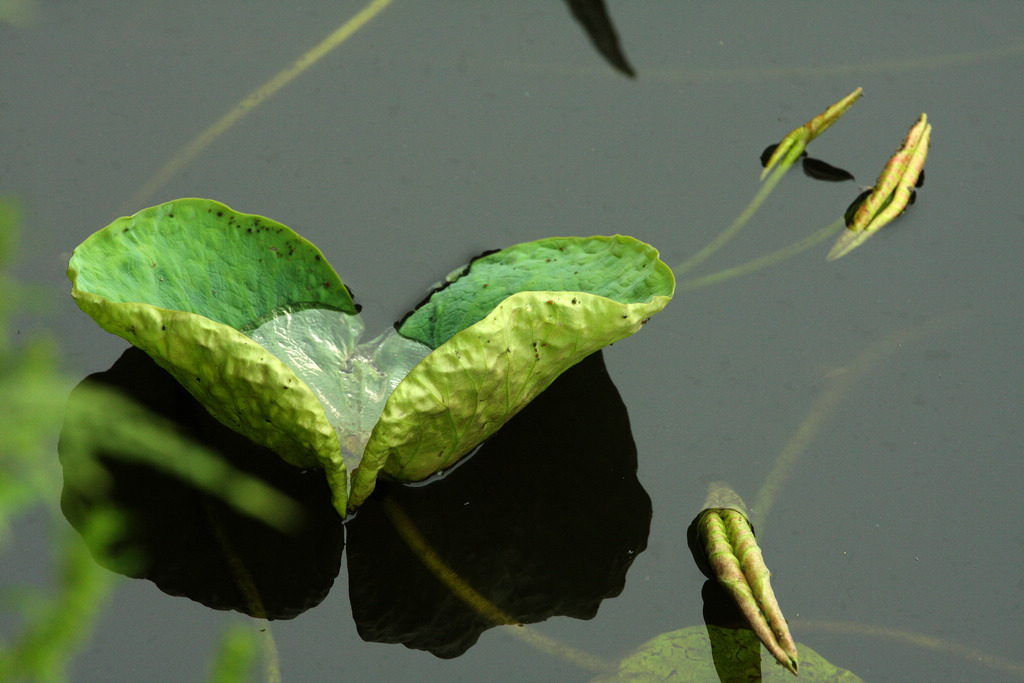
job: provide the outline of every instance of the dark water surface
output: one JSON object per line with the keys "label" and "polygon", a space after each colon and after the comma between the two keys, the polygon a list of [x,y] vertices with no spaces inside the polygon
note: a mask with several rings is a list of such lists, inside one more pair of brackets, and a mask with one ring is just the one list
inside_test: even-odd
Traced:
{"label": "dark water surface", "polygon": [[[627,409],[637,450],[638,476],[654,507],[646,549],[633,563],[620,596],[604,601],[594,619],[553,618],[537,626],[540,632],[606,658],[621,657],[657,634],[701,623],[700,576],[684,536],[711,480],[724,478],[751,503],[776,458],[814,408],[871,345],[918,330],[876,362],[821,425],[758,532],[778,596],[797,640],[867,680],[1019,680],[1021,673],[983,667],[969,657],[841,628],[890,628],[1020,661],[1024,583],[1024,360],[1024,211],[1021,198],[1024,3],[611,3],[609,8],[637,79],[624,78],[598,56],[563,2],[443,2],[396,2],[327,57],[241,120],[150,196],[131,202],[145,182],[190,140],[362,7],[362,3],[37,3],[32,23],[0,26],[0,189],[20,197],[26,210],[16,274],[55,293],[50,307],[20,318],[19,335],[41,327],[57,336],[75,378],[110,367],[126,346],[76,309],[63,273],[70,253],[85,237],[120,216],[168,199],[197,195],[279,220],[317,244],[356,294],[371,333],[399,318],[442,276],[480,251],[552,235],[631,234],[654,245],[673,268],[728,225],[756,192],[760,150],[859,85],[866,94],[810,151],[856,175],[856,183],[820,184],[793,170],[741,234],[694,274],[739,264],[801,238],[835,220],[879,171],[921,111],[934,125],[925,186],[907,214],[845,259],[826,264],[827,243],[770,269],[711,288],[682,292],[636,336],[605,351],[605,363]],[[589,672],[538,652],[499,629],[488,630],[463,656],[447,660],[397,645],[365,643],[355,631],[344,560],[333,590],[317,608],[272,626],[285,680],[589,680]],[[239,617],[164,594],[147,581],[123,580],[103,613],[95,636],[73,666],[73,680],[196,680],[225,622]],[[5,583],[48,571],[47,552],[24,541],[43,530],[43,513],[16,528],[21,550],[3,571]]]}

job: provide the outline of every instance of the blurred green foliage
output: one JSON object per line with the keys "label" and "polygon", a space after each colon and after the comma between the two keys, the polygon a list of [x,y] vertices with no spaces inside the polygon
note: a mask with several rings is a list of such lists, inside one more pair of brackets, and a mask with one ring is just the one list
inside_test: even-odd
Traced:
{"label": "blurred green foliage", "polygon": [[[25,289],[8,276],[22,211],[16,199],[0,195],[0,560],[25,553],[17,538],[16,519],[38,514],[48,517],[51,567],[34,573],[53,577],[53,586],[11,585],[9,573],[0,582],[0,615],[13,633],[0,633],[0,681],[66,681],[72,658],[90,636],[92,628],[118,576],[98,565],[88,549],[110,547],[118,539],[123,521],[117,510],[100,508],[92,513],[81,536],[75,533],[60,512],[62,473],[55,449],[59,433],[73,447],[91,452],[111,438],[136,445],[141,457],[151,464],[174,463],[170,471],[220,495],[241,510],[279,527],[294,519],[295,504],[262,482],[229,470],[203,448],[167,431],[161,421],[114,392],[97,390],[86,408],[65,416],[65,402],[74,382],[60,373],[57,347],[49,338],[35,337],[15,347],[8,333],[9,316],[24,298]],[[254,630],[236,623],[230,627],[210,669],[210,681],[248,681],[261,642]],[[101,410],[129,410],[131,417],[117,433],[90,431],[91,417]],[[84,458],[92,486],[106,486],[104,469]],[[277,671],[267,671],[268,677],[276,678]]]}
{"label": "blurred green foliage", "polygon": [[36,3],[32,0],[0,0],[0,23],[6,23],[18,27],[26,26],[32,22],[35,18],[37,11]]}

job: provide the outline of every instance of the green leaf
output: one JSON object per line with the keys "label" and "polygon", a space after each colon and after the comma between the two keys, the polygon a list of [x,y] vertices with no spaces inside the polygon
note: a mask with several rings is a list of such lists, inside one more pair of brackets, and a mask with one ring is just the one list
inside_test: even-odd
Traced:
{"label": "green leaf", "polygon": [[107,299],[114,304],[143,302],[155,307],[197,314],[241,331],[253,326],[286,307],[291,310],[318,306],[353,313],[357,312],[346,288],[316,247],[282,224],[261,216],[238,213],[218,202],[202,199],[181,199],[153,207],[116,221],[87,239],[73,255],[68,269],[78,289]]}
{"label": "green leaf", "polygon": [[145,351],[166,369],[224,425],[275,451],[288,462],[299,467],[323,467],[336,496],[347,493],[348,478],[335,433],[314,393],[288,366],[242,332],[283,311],[319,307],[350,314],[356,311],[347,289],[316,247],[279,223],[263,217],[239,213],[222,204],[203,199],[183,199],[169,202],[114,221],[77,247],[67,267],[74,299],[99,325]]}
{"label": "green leaf", "polygon": [[524,407],[565,370],[597,350],[638,331],[647,318],[664,308],[674,292],[674,277],[653,248],[628,236],[581,238],[552,238],[519,245],[481,258],[406,320],[399,331],[437,348],[426,360],[415,367],[390,397],[363,456],[359,471],[354,476],[351,504],[357,504],[371,492],[379,470],[399,481],[418,481],[454,464]]}
{"label": "green leaf", "polygon": [[[702,683],[706,681],[752,681],[781,682],[795,680],[787,670],[777,663],[765,652],[751,662],[747,630],[708,626],[693,626],[659,635],[647,642],[620,662],[616,671],[595,679],[591,683],[615,683],[656,681],[668,683]],[[862,680],[849,671],[836,667],[805,645],[800,643],[801,660],[799,681],[855,683]]]}
{"label": "green leaf", "polygon": [[597,349],[636,332],[647,318],[667,305],[675,287],[672,273],[650,246],[628,237],[555,238],[519,245],[476,260],[400,327],[360,345],[363,325],[347,290],[317,248],[286,227],[264,217],[242,214],[211,200],[183,198],[114,222],[78,246],[67,269],[76,303],[106,329],[125,338],[163,366],[220,421],[299,467],[323,466],[340,513],[356,507],[372,490],[380,470],[401,481],[418,481],[454,463],[500,427],[566,369]]}
{"label": "green leaf", "polygon": [[549,238],[517,245],[483,256],[449,278],[449,284],[437,292],[402,323],[400,331],[405,336],[416,339],[436,349],[457,333],[484,319],[505,299],[520,292],[535,291],[583,292],[607,298],[622,304],[646,303],[656,296],[666,297],[661,309],[674,290],[674,278],[670,269],[658,259],[658,252],[652,247],[629,236],[580,238]]}
{"label": "green leaf", "polygon": [[[220,645],[215,654],[208,680],[212,683],[235,683],[253,680],[253,668],[259,654],[260,643],[255,629],[235,622],[225,627],[221,635]],[[268,626],[262,625],[259,630],[264,631]]]}

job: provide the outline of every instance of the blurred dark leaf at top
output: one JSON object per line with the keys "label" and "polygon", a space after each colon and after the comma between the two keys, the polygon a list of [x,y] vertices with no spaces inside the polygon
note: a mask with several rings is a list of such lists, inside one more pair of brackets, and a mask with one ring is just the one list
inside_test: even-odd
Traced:
{"label": "blurred dark leaf at top", "polygon": [[606,8],[603,0],[566,0],[574,17],[582,26],[595,47],[615,69],[632,78],[636,78],[636,72],[628,62],[621,48],[618,37]]}

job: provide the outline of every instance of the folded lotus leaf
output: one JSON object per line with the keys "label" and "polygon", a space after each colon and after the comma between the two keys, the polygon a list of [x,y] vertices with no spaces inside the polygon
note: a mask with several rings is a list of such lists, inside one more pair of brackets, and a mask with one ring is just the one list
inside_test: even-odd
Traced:
{"label": "folded lotus leaf", "polygon": [[347,289],[316,247],[281,224],[263,217],[239,213],[222,204],[200,198],[171,201],[118,220],[88,238],[74,251],[68,267],[74,301],[102,327],[142,349],[167,370],[223,424],[279,454],[286,461],[298,467],[323,467],[336,496],[348,490],[348,478],[336,435],[314,393],[290,368],[241,332],[285,309],[320,307],[355,313],[355,308]]}
{"label": "folded lotus leaf", "polygon": [[496,431],[564,371],[598,349],[637,332],[645,321],[669,302],[674,290],[674,277],[653,248],[628,236],[579,238],[551,238],[512,247],[474,261],[467,271],[434,295],[400,326],[400,332],[437,348],[406,377],[391,395],[368,443],[358,470],[354,473],[350,505],[357,505],[371,492],[379,470],[398,481],[419,481],[451,465]]}
{"label": "folded lotus leaf", "polygon": [[78,246],[67,269],[76,303],[103,327],[147,352],[201,402],[215,418],[299,467],[323,466],[339,513],[353,509],[371,492],[379,472],[402,481],[418,481],[456,462],[525,406],[567,368],[599,348],[636,332],[647,318],[664,307],[674,291],[674,278],[653,248],[630,237],[554,238],[518,245],[474,261],[394,331],[360,345],[363,327],[349,293],[317,248],[286,227],[264,217],[244,214],[209,200],[183,198],[113,222]]}

